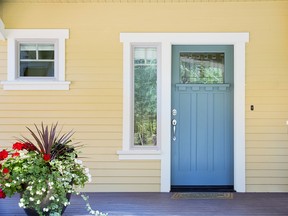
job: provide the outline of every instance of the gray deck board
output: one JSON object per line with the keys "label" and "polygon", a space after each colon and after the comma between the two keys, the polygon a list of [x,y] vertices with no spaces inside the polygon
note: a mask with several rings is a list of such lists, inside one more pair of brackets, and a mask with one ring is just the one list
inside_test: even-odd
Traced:
{"label": "gray deck board", "polygon": [[[108,212],[110,216],[183,216],[264,216],[288,216],[288,193],[234,193],[233,199],[171,199],[172,193],[86,193],[89,195],[91,206],[104,212]],[[19,196],[14,196],[13,198],[0,199],[0,216],[21,216],[25,215],[24,210],[18,207]],[[89,216],[85,208],[85,204],[81,197],[77,196],[72,196],[71,200],[71,204],[66,210],[63,216]]]}

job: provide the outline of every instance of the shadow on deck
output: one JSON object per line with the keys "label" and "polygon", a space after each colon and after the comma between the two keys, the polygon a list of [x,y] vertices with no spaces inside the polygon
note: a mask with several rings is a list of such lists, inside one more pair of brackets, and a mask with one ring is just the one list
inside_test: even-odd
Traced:
{"label": "shadow on deck", "polygon": [[[109,216],[183,216],[251,216],[288,216],[288,193],[233,193],[233,199],[171,199],[173,193],[86,193],[90,198],[90,203],[92,207],[101,211],[109,213]],[[20,216],[25,215],[24,210],[18,207],[19,196],[14,196],[13,198],[0,199],[0,216]],[[71,204],[66,210],[64,216],[84,216],[89,215],[85,208],[85,204],[80,196],[72,196],[71,200]]]}

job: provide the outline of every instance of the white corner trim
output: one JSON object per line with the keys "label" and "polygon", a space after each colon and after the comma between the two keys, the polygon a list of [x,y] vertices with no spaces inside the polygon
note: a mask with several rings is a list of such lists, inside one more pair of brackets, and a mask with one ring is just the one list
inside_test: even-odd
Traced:
{"label": "white corner trim", "polygon": [[[124,72],[129,66],[130,62],[126,60],[129,59],[129,50],[132,43],[159,43],[161,46],[161,78],[160,83],[161,87],[160,91],[161,109],[160,125],[161,155],[161,192],[170,192],[171,182],[171,134],[170,136],[171,126],[170,122],[171,118],[171,55],[172,45],[234,45],[234,187],[237,192],[246,192],[245,153],[245,45],[249,40],[249,32],[240,32],[238,33],[120,33],[120,41],[123,42],[124,48],[123,59],[124,57]],[[127,118],[124,113],[123,122],[127,121]],[[129,81],[124,79],[124,86]],[[130,139],[128,134],[123,134],[125,140],[125,135]],[[131,105],[128,104],[128,109],[131,109]],[[125,110],[127,107],[123,106]]]}
{"label": "white corner trim", "polygon": [[2,20],[0,18],[0,40],[5,40],[6,39],[5,32],[5,26]]}
{"label": "white corner trim", "polygon": [[2,81],[1,83],[3,86],[3,90],[69,90],[70,82],[68,81],[33,81]]}

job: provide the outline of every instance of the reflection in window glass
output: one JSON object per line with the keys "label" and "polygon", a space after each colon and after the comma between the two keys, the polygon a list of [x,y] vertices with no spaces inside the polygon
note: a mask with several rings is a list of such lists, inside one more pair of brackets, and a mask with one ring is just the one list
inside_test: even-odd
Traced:
{"label": "reflection in window glass", "polygon": [[134,63],[134,128],[134,146],[153,146],[157,145],[157,48],[153,47],[134,47],[133,57]]}
{"label": "reflection in window glass", "polygon": [[39,44],[38,47],[38,58],[41,59],[48,59],[53,60],[54,58],[54,45],[52,44]]}
{"label": "reflection in window glass", "polygon": [[224,84],[224,53],[196,53],[180,53],[180,82],[190,84]]}
{"label": "reflection in window glass", "polygon": [[36,44],[30,43],[24,44],[26,43],[21,43],[20,46],[20,55],[19,76],[22,77],[54,77],[54,44]]}

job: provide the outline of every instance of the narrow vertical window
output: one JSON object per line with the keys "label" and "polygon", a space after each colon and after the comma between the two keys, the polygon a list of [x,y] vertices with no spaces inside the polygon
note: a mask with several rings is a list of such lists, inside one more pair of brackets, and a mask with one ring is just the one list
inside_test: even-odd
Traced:
{"label": "narrow vertical window", "polygon": [[133,61],[134,83],[134,146],[157,146],[157,47],[133,47]]}

